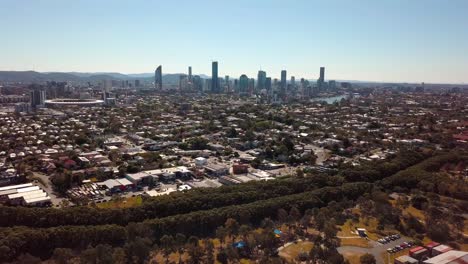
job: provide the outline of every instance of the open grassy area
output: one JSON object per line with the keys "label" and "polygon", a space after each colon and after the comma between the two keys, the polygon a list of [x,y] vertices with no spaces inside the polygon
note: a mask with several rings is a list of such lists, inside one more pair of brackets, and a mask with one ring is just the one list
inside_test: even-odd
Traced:
{"label": "open grassy area", "polygon": [[295,261],[300,253],[303,252],[309,253],[313,246],[313,243],[309,241],[302,241],[295,244],[294,243],[283,249],[279,252],[279,255],[285,259],[286,261],[291,262],[291,263]]}
{"label": "open grassy area", "polygon": [[349,264],[360,264],[360,258],[363,254],[358,253],[346,252],[347,253],[343,253],[343,257],[351,263]]}
{"label": "open grassy area", "polygon": [[368,248],[370,247],[368,242],[366,239],[362,238],[341,238],[340,241],[340,245],[343,246],[355,246],[359,247]]}
{"label": "open grassy area", "polygon": [[413,207],[414,206],[410,206],[402,210],[404,215],[408,215],[410,214],[415,217],[419,219],[424,221],[425,219],[425,217],[422,211]]}
{"label": "open grassy area", "polygon": [[377,219],[373,218],[365,219],[361,218],[360,217],[359,222],[354,222],[350,219],[346,221],[344,225],[338,227],[342,230],[340,230],[337,235],[340,237],[344,237],[357,236],[356,229],[357,228],[365,228],[367,231],[368,237],[373,240],[378,240],[381,236],[378,235],[376,231],[377,231],[377,223],[378,225]]}
{"label": "open grassy area", "polygon": [[140,206],[142,203],[142,198],[141,196],[137,196],[135,197],[131,197],[120,200],[115,200],[96,204],[97,207],[103,209],[108,209],[127,208],[131,207]]}

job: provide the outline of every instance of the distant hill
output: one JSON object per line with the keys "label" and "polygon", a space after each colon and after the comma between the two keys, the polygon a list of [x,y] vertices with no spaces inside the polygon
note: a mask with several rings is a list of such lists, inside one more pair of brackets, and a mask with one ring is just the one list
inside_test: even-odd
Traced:
{"label": "distant hill", "polygon": [[0,71],[0,81],[15,82],[33,82],[56,81],[78,81],[81,79],[78,76],[66,73],[41,73],[33,71]]}
{"label": "distant hill", "polygon": [[[106,79],[119,80],[133,80],[137,79],[141,80],[152,81],[154,77],[154,73],[128,74],[124,74],[112,72],[97,72],[93,73],[75,72],[44,72],[44,73],[33,71],[0,71],[0,81],[5,82],[36,82],[57,81],[94,82]],[[174,74],[163,74],[163,84],[178,85],[181,73],[176,73]],[[207,75],[201,75],[202,78],[207,78]]]}

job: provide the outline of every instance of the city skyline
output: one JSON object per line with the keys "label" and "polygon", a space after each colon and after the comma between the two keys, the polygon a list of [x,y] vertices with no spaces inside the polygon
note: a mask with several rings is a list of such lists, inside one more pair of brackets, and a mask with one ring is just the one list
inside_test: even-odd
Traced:
{"label": "city skyline", "polygon": [[380,2],[364,0],[356,2],[336,1],[298,1],[286,6],[282,1],[243,1],[216,3],[209,1],[192,2],[188,1],[157,2],[138,1],[134,2],[120,1],[79,1],[71,3],[64,1],[39,2],[35,1],[2,1],[0,7],[8,12],[1,18],[2,30],[7,41],[0,43],[1,62],[0,70],[34,70],[42,72],[102,72],[143,73],[151,72],[158,65],[164,65],[165,73],[182,73],[188,64],[193,67],[193,75],[211,73],[210,61],[219,61],[219,76],[257,76],[259,69],[266,71],[272,78],[280,78],[280,71],[286,69],[289,76],[308,79],[318,79],[316,68],[326,66],[328,79],[386,82],[468,83],[468,40],[464,28],[468,21],[463,12],[468,6],[468,2],[459,0],[448,3],[432,0]]}

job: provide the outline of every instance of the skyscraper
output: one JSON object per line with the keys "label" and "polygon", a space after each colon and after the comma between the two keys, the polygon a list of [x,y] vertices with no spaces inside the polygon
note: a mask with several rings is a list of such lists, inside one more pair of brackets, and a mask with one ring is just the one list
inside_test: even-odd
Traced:
{"label": "skyscraper", "polygon": [[160,66],[162,65],[158,66],[155,72],[155,89],[160,90],[162,90],[162,66]]}
{"label": "skyscraper", "polygon": [[320,67],[320,78],[321,82],[324,82],[325,68],[326,67]]}
{"label": "skyscraper", "polygon": [[225,78],[225,84],[224,84],[226,88],[225,90],[228,92],[231,92],[231,85],[229,77],[229,75],[226,75]]}
{"label": "skyscraper", "polygon": [[247,95],[249,86],[249,78],[244,74],[240,76],[239,81],[239,94],[242,95]]}
{"label": "skyscraper", "polygon": [[271,91],[272,87],[272,81],[271,77],[267,77],[265,83],[265,89],[269,92]]}
{"label": "skyscraper", "polygon": [[258,70],[257,83],[257,91],[262,91],[260,90],[265,89],[266,79],[266,72],[261,70],[259,72]]}
{"label": "skyscraper", "polygon": [[285,95],[286,94],[287,80],[286,82],[287,75],[287,71],[282,69],[281,74],[280,91],[281,95]]}
{"label": "skyscraper", "polygon": [[110,91],[112,87],[112,80],[108,79],[106,79],[101,81],[101,90],[102,90],[106,92],[110,92]]}
{"label": "skyscraper", "polygon": [[31,107],[34,108],[42,107],[45,105],[46,95],[46,91],[41,88],[39,88],[35,87],[30,93],[31,99]]}
{"label": "skyscraper", "polygon": [[191,82],[192,82],[192,68],[190,65],[188,68],[188,81]]}
{"label": "skyscraper", "polygon": [[320,67],[320,75],[317,85],[318,83],[318,89],[320,92],[323,91],[324,87],[324,79],[325,71],[325,67]]}
{"label": "skyscraper", "polygon": [[212,62],[212,78],[211,83],[212,81],[211,88],[212,93],[219,93],[220,91],[219,87],[218,72],[218,63],[219,62],[216,61]]}

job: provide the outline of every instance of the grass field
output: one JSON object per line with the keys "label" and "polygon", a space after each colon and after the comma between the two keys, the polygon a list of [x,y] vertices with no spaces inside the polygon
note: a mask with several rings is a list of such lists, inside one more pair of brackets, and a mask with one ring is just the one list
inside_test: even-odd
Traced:
{"label": "grass field", "polygon": [[130,197],[125,199],[119,200],[110,201],[96,204],[97,207],[103,209],[107,209],[126,208],[138,206],[142,204],[142,198],[141,196],[137,196],[135,197]]}
{"label": "grass field", "polygon": [[351,263],[349,264],[360,264],[360,258],[363,254],[347,252],[345,253],[343,253],[343,257]]}
{"label": "grass field", "polygon": [[425,217],[422,211],[417,209],[412,206],[406,207],[408,208],[403,209],[403,214],[408,215],[410,214],[415,217],[419,219],[424,221],[425,219]]}
{"label": "grass field", "polygon": [[365,228],[367,231],[368,237],[373,240],[377,240],[381,237],[376,233],[377,223],[377,219],[373,218],[368,219],[367,221],[362,218],[360,218],[358,223],[352,221],[351,219],[345,222],[345,224],[341,226],[338,227],[342,230],[340,230],[337,235],[341,237],[356,236],[357,236],[356,229],[357,228]]}
{"label": "grass field", "polygon": [[293,263],[297,258],[300,253],[303,252],[309,253],[313,246],[313,243],[309,241],[301,241],[296,244],[292,244],[285,248],[280,251],[279,254],[282,257],[287,261],[291,263]]}
{"label": "grass field", "polygon": [[342,246],[355,246],[359,247],[368,248],[370,247],[368,242],[366,239],[362,238],[341,238],[340,241],[341,241],[340,244]]}

